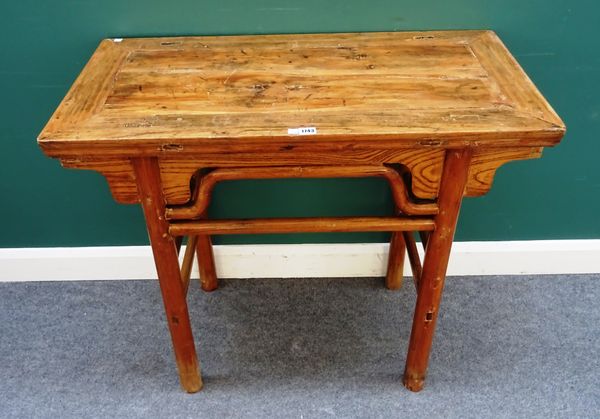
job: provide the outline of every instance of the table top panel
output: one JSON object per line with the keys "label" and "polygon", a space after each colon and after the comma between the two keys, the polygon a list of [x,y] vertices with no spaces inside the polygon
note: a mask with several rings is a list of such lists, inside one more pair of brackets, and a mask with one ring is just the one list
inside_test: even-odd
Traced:
{"label": "table top panel", "polygon": [[[40,144],[48,154],[59,156],[89,145],[87,151],[137,147],[158,149],[166,143],[196,147],[226,142],[233,144],[267,141],[337,141],[395,140],[399,146],[442,145],[546,146],[558,142],[566,130],[562,122],[494,33],[490,31],[446,31],[442,32],[415,32],[158,38],[135,38],[102,42],[39,137]],[[298,136],[288,129],[316,127],[316,135]]]}

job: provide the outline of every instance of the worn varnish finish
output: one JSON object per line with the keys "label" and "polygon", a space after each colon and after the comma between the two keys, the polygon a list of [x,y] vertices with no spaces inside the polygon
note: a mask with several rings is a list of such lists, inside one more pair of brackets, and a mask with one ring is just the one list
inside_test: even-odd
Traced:
{"label": "worn varnish finish", "polygon": [[171,335],[182,387],[189,392],[195,392],[200,390],[203,384],[199,373],[199,369],[185,296],[186,288],[179,269],[177,248],[174,238],[168,234],[168,224],[164,218],[165,207],[161,191],[158,164],[156,158],[140,158],[132,160],[138,181],[139,195],[144,212],[157,270],[167,319]]}
{"label": "worn varnish finish", "polygon": [[417,299],[414,316],[404,376],[404,383],[406,387],[414,391],[419,391],[423,387],[434,330],[439,309],[449,257],[459,211],[466,182],[472,151],[468,148],[457,150],[449,150],[446,155],[446,160],[444,165],[443,182],[438,200],[440,207],[440,212],[435,217],[436,228],[429,236],[424,264],[418,283]]}
{"label": "worn varnish finish", "polygon": [[496,36],[488,31],[457,32],[302,35],[128,39],[118,42],[104,40],[40,136],[40,145],[51,155],[79,154],[82,146],[94,144],[88,155],[122,154],[124,142],[141,153],[203,152],[234,147],[237,142],[257,145],[276,142],[285,146],[306,142],[286,134],[289,127],[318,126],[319,139],[353,144],[387,139],[405,146],[426,146],[440,143],[454,147],[502,143],[507,146],[550,145],[557,143],[564,129],[563,124],[530,82]]}
{"label": "worn varnish finish", "polygon": [[[563,123],[492,31],[419,32],[165,38],[103,40],[37,140],[46,155],[60,159],[63,166],[100,171],[106,178],[116,201],[143,205],[182,385],[189,393],[202,388],[185,298],[195,248],[198,259],[203,290],[214,290],[218,286],[210,236],[214,234],[263,233],[311,231],[393,231],[386,284],[391,290],[401,285],[404,254],[408,252],[418,293],[404,379],[406,387],[416,391],[423,387],[451,245],[462,197],[483,195],[490,189],[496,170],[506,162],[540,157],[543,148],[557,144],[566,131]],[[399,213],[393,217],[365,217],[249,220],[212,220],[205,218],[213,185],[222,180],[285,177],[359,177],[380,175],[388,180]],[[190,236],[182,270],[177,263],[181,236]],[[425,258],[421,265],[413,232],[418,231],[426,245]],[[289,134],[288,128],[316,127],[317,133],[309,136]]]}
{"label": "worn varnish finish", "polygon": [[[488,191],[493,171],[508,160],[538,157],[541,147],[556,144],[564,132],[564,126],[495,35],[488,31],[451,32],[345,34],[126,39],[121,42],[104,40],[38,139],[46,154],[66,160],[66,166],[96,169],[106,174],[116,198],[122,202],[135,202],[133,172],[118,157],[143,154],[161,156],[161,171],[165,178],[165,193],[170,204],[186,203],[189,198],[189,176],[200,166],[238,167],[256,164],[256,153],[278,165],[299,164],[403,163],[413,171],[413,192],[424,199],[437,196],[443,156],[430,154],[434,147],[476,146],[481,157],[471,169],[466,195],[478,195]],[[318,126],[318,136],[309,138],[287,135],[288,127]],[[104,166],[94,158],[114,156],[115,167]],[[482,145],[498,146],[503,149],[485,150]],[[319,148],[312,147],[318,137]]]}

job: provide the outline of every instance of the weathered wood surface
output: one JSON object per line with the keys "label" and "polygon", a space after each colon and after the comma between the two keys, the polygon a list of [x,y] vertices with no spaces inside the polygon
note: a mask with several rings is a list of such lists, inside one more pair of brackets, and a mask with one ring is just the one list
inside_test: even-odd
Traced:
{"label": "weathered wood surface", "polygon": [[[392,152],[376,152],[371,154],[370,158],[356,157],[357,153],[346,153],[333,151],[329,154],[323,151],[309,153],[290,153],[284,158],[276,158],[275,154],[263,153],[261,160],[253,159],[241,152],[237,156],[230,154],[193,156],[185,158],[163,158],[159,161],[164,194],[168,204],[186,204],[191,198],[190,180],[201,167],[254,167],[266,164],[290,165],[295,164],[314,165],[335,164],[339,166],[358,163],[376,165],[397,163],[405,166],[410,170],[412,178],[412,193],[419,198],[428,199],[435,199],[438,193],[444,153],[443,149],[406,149]],[[496,170],[502,165],[511,161],[541,157],[542,147],[490,148],[475,148],[465,192],[465,196],[479,196],[488,192],[491,187]],[[136,180],[129,159],[92,160],[68,158],[62,160],[63,167],[87,169],[99,171],[106,177],[115,200],[122,203],[138,203]]]}
{"label": "weathered wood surface", "polygon": [[435,230],[430,233],[423,265],[417,288],[417,297],[403,381],[405,386],[412,391],[420,391],[424,384],[435,327],[440,305],[450,253],[467,178],[472,153],[470,149],[448,151],[445,161],[443,179],[439,199],[440,211],[435,217]]}
{"label": "weathered wood surface", "polygon": [[[136,179],[128,159],[139,155],[159,157],[164,193],[168,204],[183,204],[190,200],[190,178],[199,168],[274,165],[330,165],[402,163],[412,172],[412,191],[418,198],[435,198],[439,190],[444,148],[469,146],[475,150],[465,193],[468,197],[487,193],[497,167],[511,160],[539,157],[542,147],[557,144],[565,130],[565,126],[492,31],[450,31],[442,32],[415,32],[124,39],[121,43],[108,39],[102,42],[37,140],[46,154],[62,159],[64,166],[98,170],[106,176],[115,199],[125,203],[137,202]],[[308,136],[288,134],[288,128],[315,127],[318,133]]]}
{"label": "weathered wood surface", "polygon": [[138,181],[138,187],[140,199],[144,213],[157,271],[167,321],[172,339],[175,357],[179,373],[181,386],[187,391],[191,393],[199,391],[203,385],[200,373],[200,369],[196,354],[186,299],[186,286],[182,280],[178,259],[178,253],[175,241],[168,233],[168,224],[163,215],[165,210],[164,201],[160,187],[160,175],[157,161],[153,158],[140,158],[132,161]]}
{"label": "weathered wood surface", "polygon": [[486,31],[381,33],[125,39],[121,42],[103,41],[39,137],[40,145],[51,156],[80,155],[82,148],[95,155],[141,153],[153,155],[164,153],[222,151],[239,143],[253,144],[298,142],[298,136],[288,134],[288,128],[312,126],[317,128],[318,135],[304,138],[300,142],[340,141],[353,144],[364,141],[391,140],[397,146],[430,146],[434,144],[449,146],[491,145],[534,146],[555,144],[562,136],[564,125],[493,32]]}
{"label": "weathered wood surface", "polygon": [[305,232],[341,232],[394,231],[408,231],[431,230],[435,229],[435,223],[430,218],[420,217],[325,217],[293,218],[284,218],[238,219],[216,220],[205,220],[176,222],[170,223],[169,232],[172,236],[191,235],[236,234],[263,234]]}

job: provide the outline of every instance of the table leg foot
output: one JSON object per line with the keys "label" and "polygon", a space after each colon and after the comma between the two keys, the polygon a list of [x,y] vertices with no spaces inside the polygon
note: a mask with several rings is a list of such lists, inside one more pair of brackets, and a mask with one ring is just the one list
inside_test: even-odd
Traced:
{"label": "table leg foot", "polygon": [[196,250],[200,274],[200,282],[202,290],[209,292],[218,289],[218,280],[217,278],[211,237],[207,235],[199,235],[196,246]]}
{"label": "table leg foot", "polygon": [[403,274],[406,246],[402,233],[403,232],[393,232],[391,236],[389,251],[387,273],[386,272],[385,285],[388,290],[396,290],[401,288],[403,280]]}
{"label": "table leg foot", "polygon": [[[190,371],[183,374],[180,373],[180,379],[181,387],[188,393],[195,393],[203,389],[203,382],[201,377],[199,373]],[[181,372],[181,366],[179,366],[180,370]]]}
{"label": "table leg foot", "polygon": [[403,379],[403,383],[405,387],[411,391],[415,392],[419,392],[424,388],[425,378],[424,376],[420,375],[409,374],[408,372],[405,372]]}

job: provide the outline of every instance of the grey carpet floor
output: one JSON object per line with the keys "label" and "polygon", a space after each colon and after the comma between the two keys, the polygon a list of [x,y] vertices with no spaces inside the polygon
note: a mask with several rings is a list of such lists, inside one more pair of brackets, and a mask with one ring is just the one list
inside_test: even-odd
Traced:
{"label": "grey carpet floor", "polygon": [[157,283],[151,281],[28,283],[0,283],[0,416],[26,418],[42,417],[63,418],[106,417],[208,418],[417,417],[529,417],[600,417],[600,275],[448,278],[425,390],[413,394],[400,385],[415,296],[411,283],[396,293],[383,289],[381,279],[224,280],[216,293],[202,293],[193,283],[189,295],[192,320],[205,383],[204,391],[189,396],[179,388]]}

